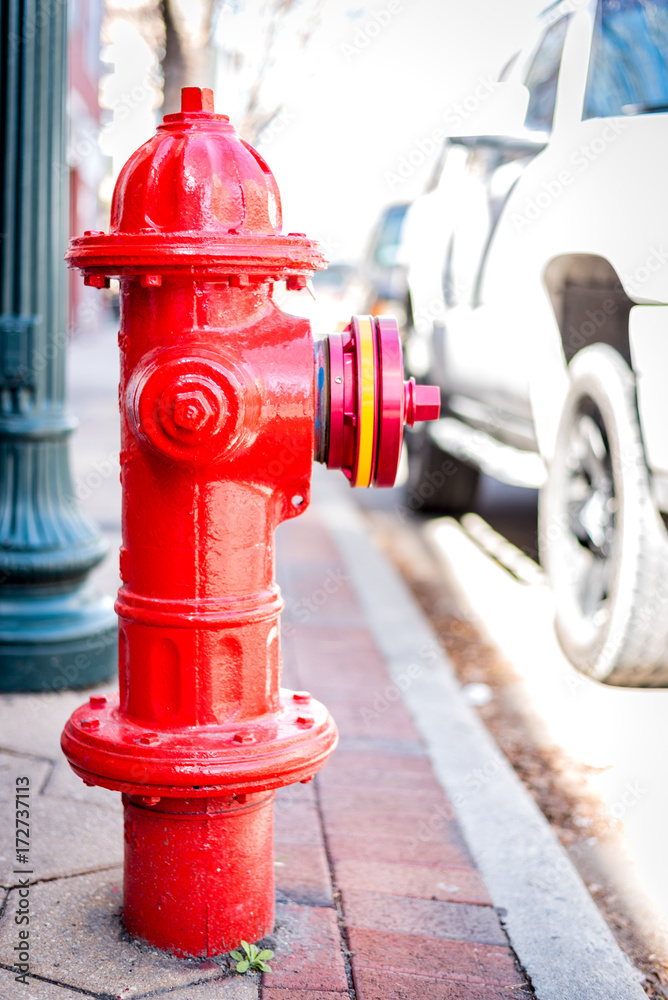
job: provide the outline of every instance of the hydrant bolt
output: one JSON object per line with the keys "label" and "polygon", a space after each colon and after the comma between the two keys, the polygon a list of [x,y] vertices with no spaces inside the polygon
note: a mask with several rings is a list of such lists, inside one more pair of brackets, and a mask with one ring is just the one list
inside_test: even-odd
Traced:
{"label": "hydrant bolt", "polygon": [[173,420],[177,426],[186,430],[196,431],[202,429],[207,422],[211,422],[214,416],[214,410],[203,393],[197,390],[192,392],[177,393],[174,397],[173,406]]}

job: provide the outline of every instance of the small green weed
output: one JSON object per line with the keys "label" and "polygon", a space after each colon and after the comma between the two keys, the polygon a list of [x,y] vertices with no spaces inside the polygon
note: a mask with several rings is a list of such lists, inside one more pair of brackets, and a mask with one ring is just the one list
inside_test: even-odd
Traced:
{"label": "small green weed", "polygon": [[230,951],[230,956],[237,962],[236,969],[238,973],[243,974],[250,969],[252,971],[271,972],[270,968],[265,961],[274,958],[274,951],[267,949],[260,951],[255,944],[249,944],[242,939],[241,944],[244,954],[237,950]]}

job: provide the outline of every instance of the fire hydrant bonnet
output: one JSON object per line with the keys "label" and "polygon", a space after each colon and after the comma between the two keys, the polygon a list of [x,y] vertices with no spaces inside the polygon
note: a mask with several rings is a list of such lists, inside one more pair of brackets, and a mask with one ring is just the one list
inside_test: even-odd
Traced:
{"label": "fire hydrant bonnet", "polygon": [[170,254],[170,268],[229,265],[231,274],[241,273],[259,280],[278,280],[289,275],[306,275],[327,265],[318,244],[299,234],[281,234],[282,218],[280,195],[275,179],[264,158],[240,138],[227,116],[213,113],[213,100],[197,88],[185,88],[194,94],[183,103],[188,110],[166,116],[156,135],[139,148],[126,163],[119,176],[112,201],[110,234],[90,231],[82,238],[73,240],[66,259],[73,265],[88,270],[99,267],[104,277],[140,272],[158,263],[163,270],[166,254]]}

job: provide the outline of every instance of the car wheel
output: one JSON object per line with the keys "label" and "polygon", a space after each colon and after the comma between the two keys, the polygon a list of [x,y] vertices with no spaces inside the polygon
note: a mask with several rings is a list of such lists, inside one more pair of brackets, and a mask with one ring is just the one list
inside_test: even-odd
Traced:
{"label": "car wheel", "polygon": [[633,374],[621,356],[608,345],[597,344],[581,350],[569,364],[570,387],[563,407],[554,454],[539,502],[539,532],[541,557],[555,598],[555,626],[560,645],[572,664],[586,675],[609,684],[628,686],[668,686],[668,547],[666,531],[653,502],[640,432]]}
{"label": "car wheel", "polygon": [[413,444],[410,450],[409,469],[408,504],[411,510],[449,514],[460,514],[472,508],[479,478],[479,470],[467,464],[450,454],[440,449],[427,432],[423,429],[418,433],[413,435]]}

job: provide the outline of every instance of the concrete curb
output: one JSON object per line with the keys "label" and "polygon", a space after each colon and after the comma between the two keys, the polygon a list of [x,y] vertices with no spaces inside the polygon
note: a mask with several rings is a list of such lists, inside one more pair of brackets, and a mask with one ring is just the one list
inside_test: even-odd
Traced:
{"label": "concrete curb", "polygon": [[364,521],[344,492],[329,479],[324,487],[316,476],[313,486],[318,511],[337,545],[376,642],[385,659],[394,684],[401,694],[427,747],[436,774],[452,802],[464,834],[513,947],[540,1000],[643,1000],[646,996],[627,957],[621,952],[612,934],[551,828],[472,708],[465,703],[450,664],[434,632],[401,578],[370,540]]}

